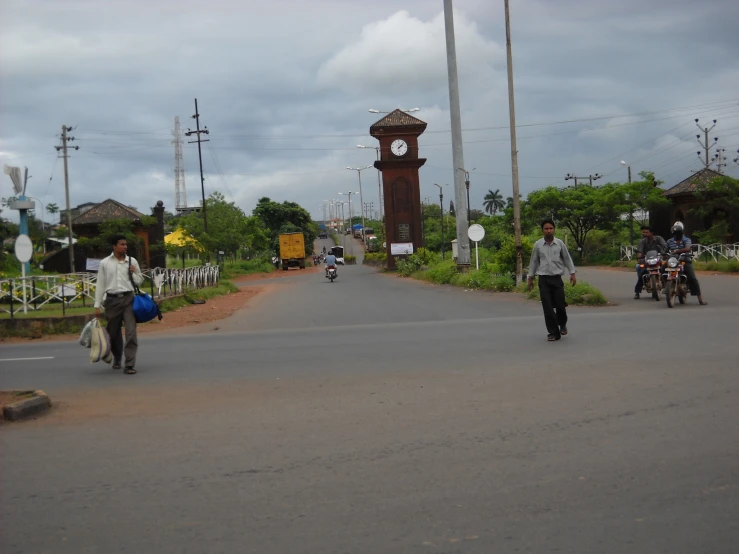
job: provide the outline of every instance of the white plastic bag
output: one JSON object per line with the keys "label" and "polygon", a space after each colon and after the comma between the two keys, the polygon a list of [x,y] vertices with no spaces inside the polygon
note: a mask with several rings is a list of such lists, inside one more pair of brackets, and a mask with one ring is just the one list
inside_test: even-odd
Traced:
{"label": "white plastic bag", "polygon": [[107,363],[111,363],[113,357],[111,352],[110,339],[109,335],[106,329],[101,326],[99,321],[96,318],[92,327],[91,336],[91,343],[90,362],[95,363],[101,360],[105,361]]}
{"label": "white plastic bag", "polygon": [[95,325],[95,322],[97,322],[97,318],[92,318],[83,328],[79,338],[79,344],[86,348],[90,348],[92,339],[92,330]]}

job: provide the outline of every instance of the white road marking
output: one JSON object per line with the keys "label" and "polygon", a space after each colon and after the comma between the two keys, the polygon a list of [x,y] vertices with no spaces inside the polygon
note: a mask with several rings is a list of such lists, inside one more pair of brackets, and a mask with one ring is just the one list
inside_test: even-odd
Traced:
{"label": "white road marking", "polygon": [[42,360],[54,359],[54,357],[32,357],[28,358],[18,358],[0,359],[0,362],[21,361]]}

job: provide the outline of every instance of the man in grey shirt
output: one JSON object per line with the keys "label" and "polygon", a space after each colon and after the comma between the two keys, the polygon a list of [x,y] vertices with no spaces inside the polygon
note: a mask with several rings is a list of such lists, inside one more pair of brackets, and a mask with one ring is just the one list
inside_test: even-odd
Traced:
{"label": "man in grey shirt", "polygon": [[544,220],[541,225],[544,237],[536,242],[533,248],[528,275],[528,282],[529,290],[533,289],[535,275],[539,277],[538,282],[541,300],[549,341],[556,341],[568,333],[565,295],[562,277],[566,270],[570,277],[570,281],[573,287],[576,283],[575,268],[567,248],[563,241],[554,237],[555,227],[553,220]]}

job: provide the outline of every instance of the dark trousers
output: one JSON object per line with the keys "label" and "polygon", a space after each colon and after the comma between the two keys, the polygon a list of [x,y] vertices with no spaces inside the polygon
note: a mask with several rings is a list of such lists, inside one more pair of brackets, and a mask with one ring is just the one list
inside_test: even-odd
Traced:
{"label": "dark trousers", "polygon": [[687,282],[691,295],[696,296],[701,296],[700,286],[695,273],[692,262],[687,262],[683,267],[687,278]]}
{"label": "dark trousers", "polygon": [[641,264],[637,264],[636,268],[637,276],[637,282],[634,293],[638,294],[642,292],[643,288],[643,276],[647,271],[646,267],[642,268]]}
{"label": "dark trousers", "polygon": [[[117,298],[106,298],[104,305],[107,328],[111,341],[111,352],[115,362],[120,362],[125,352],[125,367],[134,367],[138,345],[137,341],[136,322],[133,310],[134,293]],[[123,343],[122,330],[122,325],[125,325],[126,336],[125,347]]]}
{"label": "dark trousers", "polygon": [[549,276],[541,275],[537,277],[541,301],[548,333],[556,336],[560,336],[560,328],[565,327],[568,320],[566,310],[566,305],[564,288],[564,284],[561,276]]}

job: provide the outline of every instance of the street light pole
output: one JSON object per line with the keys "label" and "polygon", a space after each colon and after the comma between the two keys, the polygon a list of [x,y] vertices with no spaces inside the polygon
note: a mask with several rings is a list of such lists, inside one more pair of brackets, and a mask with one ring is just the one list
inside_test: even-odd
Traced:
{"label": "street light pole", "polygon": [[[351,195],[354,194],[359,194],[356,192],[351,191],[346,193],[342,192],[337,193],[340,195],[347,195],[349,198],[348,202],[349,210],[349,227],[352,238],[353,238],[352,221]],[[349,241],[352,246],[351,250],[353,255],[353,241]]]}
{"label": "street light pole", "polygon": [[361,171],[374,167],[373,165],[369,165],[364,167],[358,168],[354,168],[347,165],[346,169],[356,171],[358,175],[360,200],[362,212],[361,211],[362,221],[362,237],[364,237],[365,219],[365,212],[363,200],[362,190],[361,175]]}
{"label": "street light pole", "polygon": [[[383,202],[381,179],[381,173],[379,169],[377,170],[378,182],[378,196],[379,202],[378,206],[381,214],[383,213],[382,200]],[[377,160],[380,161],[381,159],[381,154],[380,147],[373,147],[362,145],[358,145],[356,147],[365,149],[369,148],[373,148],[376,150]]]}
{"label": "street light pole", "polygon": [[442,262],[445,259],[444,254],[444,247],[445,243],[444,238],[444,219],[443,196],[443,189],[441,185],[434,183],[434,186],[437,186],[439,189],[440,198],[441,220],[441,248]]}

